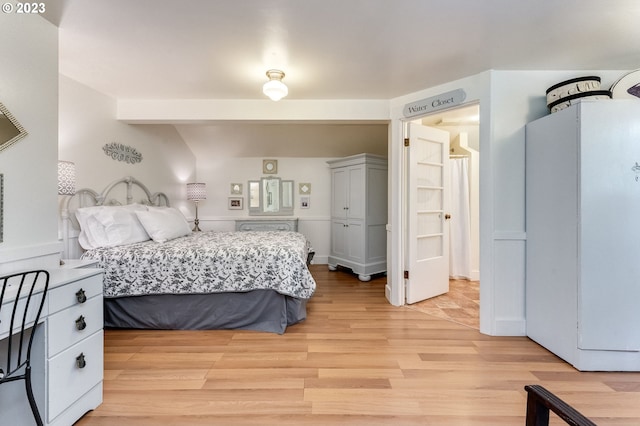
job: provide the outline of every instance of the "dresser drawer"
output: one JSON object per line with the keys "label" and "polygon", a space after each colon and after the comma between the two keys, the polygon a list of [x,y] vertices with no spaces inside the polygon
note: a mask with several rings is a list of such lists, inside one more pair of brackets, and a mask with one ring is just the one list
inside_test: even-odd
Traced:
{"label": "dresser drawer", "polygon": [[83,303],[75,306],[58,312],[49,316],[47,323],[47,327],[49,343],[48,348],[48,356],[52,357],[59,352],[102,329],[104,321],[103,316],[103,301],[101,297],[94,297]]}
{"label": "dresser drawer", "polygon": [[[48,393],[48,421],[51,421],[101,381],[103,377],[103,334],[102,330],[48,360],[48,381],[55,386]],[[82,368],[77,365],[77,358],[83,354],[86,365]]]}
{"label": "dresser drawer", "polygon": [[103,285],[102,274],[97,274],[68,284],[51,290],[48,296],[49,302],[49,313],[50,315],[71,306],[81,305],[83,296],[87,300],[103,292]]}

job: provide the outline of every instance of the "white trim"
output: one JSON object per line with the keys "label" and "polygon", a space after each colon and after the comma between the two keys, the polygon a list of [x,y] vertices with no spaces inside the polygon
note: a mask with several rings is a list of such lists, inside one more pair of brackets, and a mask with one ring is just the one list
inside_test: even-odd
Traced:
{"label": "white trim", "polygon": [[494,234],[494,240],[498,241],[499,240],[526,241],[526,232],[510,231],[496,231]]}

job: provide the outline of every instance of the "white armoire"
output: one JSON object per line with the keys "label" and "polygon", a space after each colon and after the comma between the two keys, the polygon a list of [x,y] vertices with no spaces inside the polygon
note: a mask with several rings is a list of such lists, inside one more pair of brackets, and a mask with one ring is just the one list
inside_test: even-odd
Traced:
{"label": "white armoire", "polygon": [[361,281],[370,281],[371,275],[386,272],[386,234],[387,212],[387,161],[385,157],[369,154],[359,154],[339,159],[328,161],[331,169],[331,242],[328,260],[329,269],[336,270],[338,266],[350,268]]}
{"label": "white armoire", "polygon": [[587,100],[526,125],[526,327],[528,336],[578,369],[585,371],[640,371],[640,100]]}

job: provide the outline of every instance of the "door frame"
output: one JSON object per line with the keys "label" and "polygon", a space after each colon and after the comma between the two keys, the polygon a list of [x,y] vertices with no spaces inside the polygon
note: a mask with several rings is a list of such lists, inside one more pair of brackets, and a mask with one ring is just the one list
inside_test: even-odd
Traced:
{"label": "door frame", "polygon": [[[404,306],[406,301],[404,273],[406,238],[406,219],[403,214],[406,195],[403,191],[405,170],[404,157],[404,137],[408,122],[422,119],[430,114],[408,118],[402,115],[403,104],[398,103],[392,112],[389,127],[389,217],[387,247],[388,257],[388,280],[385,290],[386,299],[394,306]],[[480,139],[480,177],[481,185],[479,218],[480,234],[480,281],[482,282],[480,300],[480,333],[491,335],[497,334],[495,328],[494,298],[492,261],[493,257],[493,247],[490,240],[493,230],[490,219],[493,215],[493,195],[491,185],[492,179],[490,159],[490,128],[488,124],[489,106],[490,102],[482,96],[472,97],[466,102],[451,109],[477,104],[480,109],[479,135]],[[412,102],[413,98],[407,98],[406,102]],[[437,113],[447,112],[446,108]]]}

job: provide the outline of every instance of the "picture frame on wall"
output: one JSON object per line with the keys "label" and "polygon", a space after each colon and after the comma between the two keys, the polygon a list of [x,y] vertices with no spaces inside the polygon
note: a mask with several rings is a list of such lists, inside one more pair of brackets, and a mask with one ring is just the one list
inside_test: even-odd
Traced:
{"label": "picture frame on wall", "polygon": [[229,197],[228,200],[228,209],[233,210],[242,210],[243,208],[243,198],[241,197]]}
{"label": "picture frame on wall", "polygon": [[242,195],[243,191],[243,184],[241,183],[231,183],[230,186],[230,194],[233,195]]}
{"label": "picture frame on wall", "polygon": [[3,188],[3,174],[0,173],[0,242],[4,241],[3,240]]}
{"label": "picture frame on wall", "polygon": [[263,174],[277,174],[278,164],[277,160],[273,159],[266,159],[264,160],[263,161]]}
{"label": "picture frame on wall", "polygon": [[302,209],[306,209],[310,208],[310,197],[308,196],[301,196],[300,199],[300,208]]}
{"label": "picture frame on wall", "polygon": [[299,183],[299,194],[302,195],[310,195],[311,191],[311,183]]}

